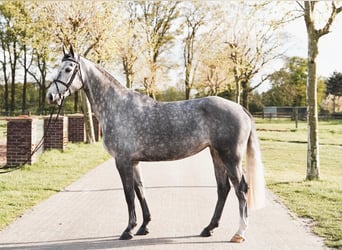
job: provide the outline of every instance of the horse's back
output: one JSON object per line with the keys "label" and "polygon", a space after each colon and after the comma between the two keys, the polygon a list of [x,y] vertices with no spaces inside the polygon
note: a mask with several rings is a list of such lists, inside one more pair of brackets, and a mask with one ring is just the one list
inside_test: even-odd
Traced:
{"label": "horse's back", "polygon": [[220,148],[224,149],[228,148],[233,149],[238,142],[249,134],[250,120],[242,107],[235,103],[219,97],[207,97],[197,99],[184,101],[163,103],[156,103],[154,108],[149,109],[149,114],[145,114],[144,120],[148,122],[142,122],[143,126],[144,135],[139,136],[141,145],[148,145],[148,148],[145,147],[144,151],[146,155],[157,160],[172,159],[178,159],[186,157],[198,152],[208,146],[216,148]]}
{"label": "horse's back", "polygon": [[205,118],[208,120],[208,130],[210,133],[210,137],[211,145],[215,148],[225,149],[229,148],[232,149],[241,142],[245,144],[249,135],[251,127],[251,121],[250,117],[245,109],[240,105],[234,102],[218,97],[208,97],[203,108],[204,108],[206,116]]}

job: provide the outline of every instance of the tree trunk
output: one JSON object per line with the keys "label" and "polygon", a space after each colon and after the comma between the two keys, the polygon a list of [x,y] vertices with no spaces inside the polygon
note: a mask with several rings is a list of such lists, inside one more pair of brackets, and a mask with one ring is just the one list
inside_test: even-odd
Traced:
{"label": "tree trunk", "polygon": [[126,86],[128,89],[132,89],[133,83],[133,77],[134,73],[133,68],[133,63],[130,62],[128,56],[124,56],[126,57],[122,57],[122,63],[124,71],[124,72],[126,79]]}
{"label": "tree trunk", "polygon": [[1,40],[3,53],[3,57],[2,68],[4,80],[4,103],[5,115],[7,116],[9,113],[9,89],[8,82],[7,65],[7,61],[6,52],[5,50],[3,38]]}
{"label": "tree trunk", "polygon": [[6,75],[4,76],[5,80],[5,87],[4,91],[5,105],[5,113],[7,117],[9,114],[9,92],[8,79]]}
{"label": "tree trunk", "polygon": [[40,112],[41,114],[45,114],[46,90],[46,80],[47,68],[47,64],[45,60],[44,60],[41,62],[42,64],[40,68],[41,79],[40,82],[41,82],[40,87],[40,92],[41,94],[40,99],[40,103],[39,108],[40,106]]}
{"label": "tree trunk", "polygon": [[307,89],[307,109],[308,113],[307,117],[308,121],[308,137],[307,160],[307,180],[319,179],[320,175],[319,143],[318,136],[318,117],[317,94],[317,83],[316,60],[318,53],[318,41],[320,37],[330,33],[330,28],[338,13],[342,12],[342,6],[337,8],[334,1],[331,1],[331,13],[325,25],[320,29],[315,29],[315,21],[314,12],[317,1],[304,1],[304,5],[301,5],[304,11],[304,18],[307,30],[308,38],[308,66]]}
{"label": "tree trunk", "polygon": [[91,106],[89,101],[83,89],[79,92],[81,93],[82,107],[84,115],[84,119],[86,132],[86,142],[90,144],[91,144],[95,143],[95,137],[93,121],[92,116]]}
{"label": "tree trunk", "polygon": [[133,78],[132,80],[133,76],[133,75],[129,73],[126,73],[126,86],[128,89],[132,89],[133,83]]}
{"label": "tree trunk", "polygon": [[26,110],[27,112],[26,108],[27,110],[26,97],[27,81],[27,73],[25,69],[24,76],[23,88],[22,95],[22,114],[26,114],[27,113]]}
{"label": "tree trunk", "polygon": [[[13,48],[13,55],[11,55],[9,56],[10,60],[11,76],[11,94],[10,111],[10,115],[14,115],[13,114],[15,110],[15,90],[16,72],[16,64],[18,59],[16,42],[14,42],[13,45],[12,50]],[[8,50],[10,53],[10,48]]]}
{"label": "tree trunk", "polygon": [[152,97],[155,101],[156,99],[156,84],[157,66],[156,62],[153,62],[151,68],[151,80],[150,78],[149,88],[148,92],[150,97]]}
{"label": "tree trunk", "polygon": [[235,99],[236,103],[240,104],[241,103],[240,99],[241,87],[240,81],[236,82],[236,95]]}
{"label": "tree trunk", "polygon": [[[248,83],[244,81],[241,82],[242,92],[242,106],[248,110],[248,104],[249,106],[248,100],[249,92]],[[239,98],[239,103],[240,101],[240,96]]]}
{"label": "tree trunk", "polygon": [[24,52],[23,57],[23,61],[24,75],[23,84],[22,101],[22,114],[25,114],[26,112],[26,98],[27,80],[27,54],[26,45],[24,45],[23,53]]}
{"label": "tree trunk", "polygon": [[188,100],[190,99],[190,89],[191,91],[190,84],[190,74],[191,64],[186,64],[185,67],[185,99]]}
{"label": "tree trunk", "polygon": [[10,115],[13,115],[15,110],[15,69],[12,68],[11,73],[11,93],[10,110]]}
{"label": "tree trunk", "polygon": [[[234,65],[233,70],[235,83],[236,87],[235,98],[236,103],[240,104],[240,100],[241,86],[240,80],[238,74],[238,69],[236,65]],[[232,57],[234,58],[233,55]]]}
{"label": "tree trunk", "polygon": [[307,90],[307,126],[308,133],[307,156],[307,173],[306,177],[308,180],[319,179],[320,175],[319,143],[318,136],[318,117],[317,94],[317,82],[316,61],[318,53],[318,39],[315,33],[314,27],[310,27],[312,28],[308,28],[308,67]]}
{"label": "tree trunk", "polygon": [[77,113],[78,111],[78,105],[79,93],[77,90],[74,94],[74,113]]}

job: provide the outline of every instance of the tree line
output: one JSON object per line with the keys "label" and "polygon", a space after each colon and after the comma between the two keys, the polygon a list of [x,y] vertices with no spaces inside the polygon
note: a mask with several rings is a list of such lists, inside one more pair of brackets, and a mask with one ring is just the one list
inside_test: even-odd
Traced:
{"label": "tree line", "polygon": [[[83,3],[78,1],[57,2],[25,1],[0,1],[0,35],[1,47],[0,52],[1,72],[0,76],[3,101],[0,112],[10,115],[30,111],[36,113],[46,113],[45,98],[46,88],[60,57],[62,46],[72,44],[78,53],[123,76],[127,87],[138,89],[154,98],[161,95],[161,86],[174,78],[180,79],[177,83],[184,92],[183,100],[195,95],[218,95],[223,93],[247,107],[251,92],[268,79],[268,75],[262,75],[255,85],[251,86],[252,81],[268,64],[282,56],[283,32],[281,28],[286,17],[264,18],[272,12],[270,4],[251,4],[243,2],[229,2],[225,3],[200,1],[121,1],[117,2],[99,1]],[[37,91],[37,102],[34,110],[28,98],[32,88]],[[80,98],[77,94],[73,99],[73,111],[80,110]]]}

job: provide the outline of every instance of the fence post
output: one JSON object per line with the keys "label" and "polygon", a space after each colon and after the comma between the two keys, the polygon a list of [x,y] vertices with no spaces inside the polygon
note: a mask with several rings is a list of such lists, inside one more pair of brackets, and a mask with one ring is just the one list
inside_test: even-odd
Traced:
{"label": "fence post", "polygon": [[295,128],[298,129],[298,106],[297,106],[293,109],[295,109],[295,113],[294,111],[295,115],[294,113],[295,117]]}

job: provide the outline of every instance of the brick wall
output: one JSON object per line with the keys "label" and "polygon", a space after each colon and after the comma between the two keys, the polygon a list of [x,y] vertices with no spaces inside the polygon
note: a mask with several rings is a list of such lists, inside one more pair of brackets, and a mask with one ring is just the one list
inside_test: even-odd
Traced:
{"label": "brick wall", "polygon": [[[6,149],[7,166],[11,167],[26,163],[31,164],[35,162],[38,154],[42,153],[46,149],[59,149],[64,150],[68,141],[75,142],[85,142],[84,116],[82,115],[71,115],[68,117],[61,116],[57,119],[53,118],[50,123],[48,129],[49,117],[45,117],[44,119],[40,119],[32,117],[24,116],[8,119],[7,126],[7,151]],[[101,130],[100,125],[96,117],[93,116],[94,129],[96,142],[101,138]],[[44,144],[39,149],[38,151],[33,154],[32,153],[35,149],[37,144],[39,144],[45,132]]]}
{"label": "brick wall", "polygon": [[32,155],[31,154],[38,143],[42,128],[39,127],[43,124],[39,119],[30,117],[18,117],[9,119],[7,125],[7,152],[6,150],[7,166],[11,167],[16,166],[24,163],[31,164],[35,162],[37,155],[43,151],[42,147],[39,151],[38,151]]}
{"label": "brick wall", "polygon": [[49,125],[49,117],[45,117],[44,120],[44,129],[45,133],[44,146],[45,149],[59,149],[64,150],[66,147],[68,140],[68,121],[67,117],[61,116],[59,116],[57,120],[53,118]]}
{"label": "brick wall", "polygon": [[68,138],[70,142],[85,142],[85,135],[84,116],[81,114],[76,114],[74,115],[69,115],[68,118]]}

